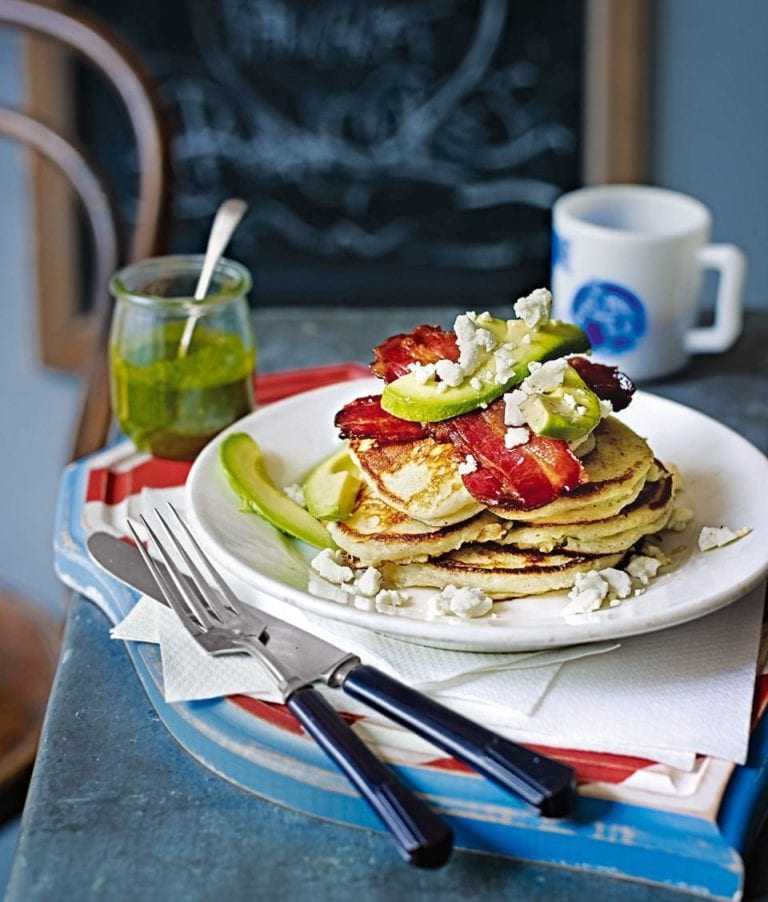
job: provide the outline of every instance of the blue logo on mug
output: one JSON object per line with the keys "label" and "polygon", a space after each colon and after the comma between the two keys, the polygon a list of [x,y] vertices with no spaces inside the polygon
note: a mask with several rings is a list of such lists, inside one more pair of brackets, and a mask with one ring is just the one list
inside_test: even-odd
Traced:
{"label": "blue logo on mug", "polygon": [[575,322],[581,327],[590,339],[593,349],[619,354],[633,350],[647,332],[647,323],[645,311],[641,300],[632,292],[624,287],[613,283],[596,281],[585,284],[577,292],[572,303],[572,311]]}
{"label": "blue logo on mug", "polygon": [[569,266],[569,258],[570,242],[560,236],[557,232],[553,230],[551,238],[551,265],[553,269],[559,265],[567,269]]}

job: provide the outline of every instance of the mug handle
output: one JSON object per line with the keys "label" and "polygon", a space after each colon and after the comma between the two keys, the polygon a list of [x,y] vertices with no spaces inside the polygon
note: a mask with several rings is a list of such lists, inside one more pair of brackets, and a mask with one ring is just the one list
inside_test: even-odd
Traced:
{"label": "mug handle", "polygon": [[740,249],[730,244],[713,244],[703,247],[698,254],[698,260],[702,267],[720,271],[719,285],[715,305],[714,323],[710,326],[691,329],[685,335],[684,339],[686,351],[692,354],[718,352],[727,350],[739,336],[742,328],[743,287],[746,270],[746,257]]}

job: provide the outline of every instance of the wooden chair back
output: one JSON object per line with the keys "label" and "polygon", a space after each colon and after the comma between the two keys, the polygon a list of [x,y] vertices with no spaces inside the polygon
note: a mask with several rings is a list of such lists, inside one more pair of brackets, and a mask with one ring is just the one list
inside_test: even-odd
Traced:
{"label": "wooden chair back", "polygon": [[[136,221],[130,236],[123,236],[108,190],[81,146],[28,111],[0,106],[0,134],[16,139],[51,161],[69,181],[81,202],[90,230],[93,249],[93,278],[94,294],[82,333],[82,347],[76,349],[83,378],[81,411],[74,435],[72,458],[78,458],[101,447],[107,437],[111,418],[108,385],[106,342],[111,306],[107,285],[110,274],[120,265],[159,253],[168,195],[168,142],[149,78],[133,51],[108,27],[76,9],[60,9],[27,0],[0,0],[0,25],[17,27],[25,32],[43,36],[76,52],[105,78],[125,107],[136,142],[139,165],[138,197]],[[54,330],[64,327],[53,308],[47,326]]]}

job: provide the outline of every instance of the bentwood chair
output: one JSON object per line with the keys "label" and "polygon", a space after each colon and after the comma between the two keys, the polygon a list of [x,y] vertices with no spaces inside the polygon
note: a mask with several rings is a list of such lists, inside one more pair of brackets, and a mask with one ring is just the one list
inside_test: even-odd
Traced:
{"label": "bentwood chair", "polygon": [[90,308],[90,353],[85,353],[82,366],[85,387],[81,414],[75,436],[73,457],[79,457],[102,446],[110,421],[104,349],[104,328],[110,312],[107,285],[110,273],[124,263],[150,256],[159,251],[166,214],[168,157],[168,143],[150,81],[135,53],[114,32],[84,13],[69,8],[65,10],[26,0],[0,0],[0,26],[14,26],[26,33],[44,37],[75,52],[105,79],[125,107],[134,134],[139,164],[139,177],[136,221],[131,234],[125,240],[115,213],[115,206],[99,176],[78,143],[29,112],[0,106],[0,134],[15,138],[49,160],[71,184],[83,205],[93,242],[93,278],[94,294]]}
{"label": "bentwood chair", "polygon": [[[42,38],[73,52],[107,81],[127,111],[138,152],[139,167],[137,217],[130,236],[120,225],[105,185],[76,141],[27,110],[0,106],[0,135],[17,140],[52,163],[78,196],[90,230],[93,297],[88,313],[83,315],[83,346],[79,362],[82,381],[81,411],[74,432],[72,458],[78,458],[103,446],[111,421],[107,373],[106,338],[111,306],[107,286],[109,275],[121,264],[159,253],[167,201],[167,142],[149,80],[132,51],[110,29],[76,10],[56,8],[25,0],[0,0],[0,26],[16,28],[26,37]],[[0,589],[0,823],[20,809],[34,756],[58,653],[60,627],[35,604]],[[41,253],[51,252],[40,234],[47,224],[38,222],[30,239]],[[45,240],[56,243],[56,234],[45,234]],[[55,321],[48,328],[58,329]]]}

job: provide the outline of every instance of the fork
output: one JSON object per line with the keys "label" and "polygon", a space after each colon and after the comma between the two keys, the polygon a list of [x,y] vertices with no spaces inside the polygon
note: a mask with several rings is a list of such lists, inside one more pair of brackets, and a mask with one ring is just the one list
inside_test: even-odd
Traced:
{"label": "fork", "polygon": [[159,512],[154,513],[190,574],[185,576],[167,547],[143,515],[139,517],[162,558],[166,571],[160,568],[146,550],[132,523],[128,525],[143,559],[168,603],[192,637],[211,655],[246,653],[260,660],[274,680],[286,705],[307,732],[350,780],[391,835],[401,856],[415,866],[433,868],[442,865],[449,857],[453,844],[452,829],[389,770],[370,750],[345,721],[317,690],[290,672],[260,639],[266,629],[258,611],[240,602],[204,554],[176,509],[169,505],[215,588],[211,586],[182,542]]}

